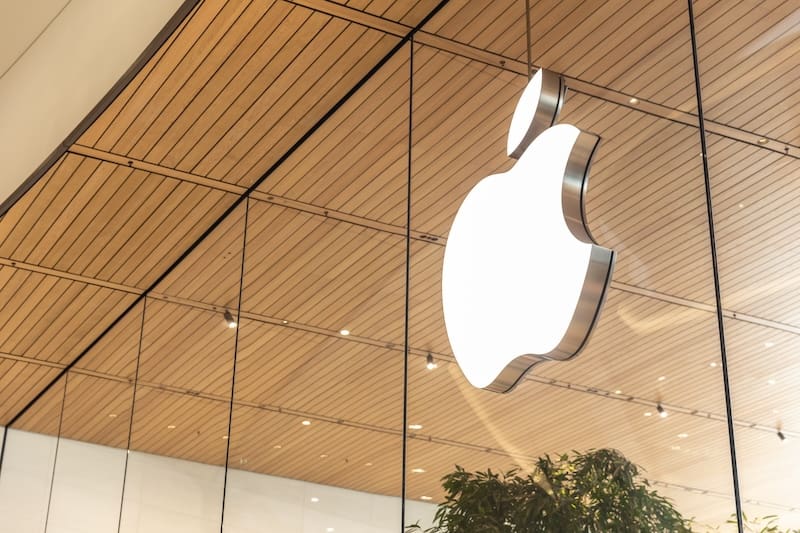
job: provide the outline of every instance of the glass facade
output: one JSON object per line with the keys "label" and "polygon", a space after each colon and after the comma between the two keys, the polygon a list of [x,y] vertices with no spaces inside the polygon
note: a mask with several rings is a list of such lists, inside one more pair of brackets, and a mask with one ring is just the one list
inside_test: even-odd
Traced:
{"label": "glass facade", "polygon": [[[7,369],[0,391],[7,397],[0,488],[0,517],[19,531],[359,531],[398,531],[415,524],[430,528],[437,510],[469,498],[454,487],[452,473],[514,472],[557,500],[556,474],[543,472],[541,459],[613,449],[641,468],[639,477],[681,513],[693,531],[736,529],[736,491],[747,518],[775,515],[783,527],[800,527],[800,504],[791,487],[797,473],[796,345],[800,326],[794,260],[798,164],[795,7],[785,3],[694,3],[694,20],[682,2],[618,3],[533,2],[527,15],[524,2],[362,2],[357,5],[276,0],[269,5],[200,3],[72,149],[0,220],[4,316],[17,318],[26,300],[39,328],[12,324],[0,350]],[[475,389],[458,368],[447,336],[441,302],[442,263],[450,225],[463,198],[483,178],[512,169],[505,142],[514,108],[526,82],[529,62],[562,75],[567,94],[559,120],[600,136],[584,201],[587,225],[597,243],[618,254],[611,284],[590,341],[576,359],[540,363],[507,395]],[[498,531],[519,531],[494,495],[468,512],[494,516]],[[71,289],[33,278],[70,278]],[[55,305],[71,318],[47,317],[47,305]],[[703,100],[697,102],[695,52]]]}

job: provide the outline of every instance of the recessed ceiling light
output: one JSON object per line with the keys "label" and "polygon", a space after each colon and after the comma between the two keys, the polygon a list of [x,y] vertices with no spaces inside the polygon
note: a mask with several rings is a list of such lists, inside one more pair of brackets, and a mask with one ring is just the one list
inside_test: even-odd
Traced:
{"label": "recessed ceiling light", "polygon": [[327,533],[332,533],[336,530],[332,527],[327,527],[326,530]]}
{"label": "recessed ceiling light", "polygon": [[425,469],[421,468],[415,468],[410,471],[413,473],[425,473],[426,471]]}
{"label": "recessed ceiling light", "polygon": [[745,207],[744,203],[739,203],[738,206],[740,209]]}
{"label": "recessed ceiling light", "polygon": [[330,456],[327,454],[321,454],[319,457],[322,459],[328,458]]}
{"label": "recessed ceiling light", "polygon": [[432,499],[432,497],[428,496],[421,496],[420,499],[426,501],[431,501]]}
{"label": "recessed ceiling light", "polygon": [[347,336],[350,335],[350,331],[346,329],[342,329],[338,332],[343,336]]}
{"label": "recessed ceiling light", "polygon": [[304,420],[300,423],[304,426],[309,426],[311,425],[311,421],[307,420]]}
{"label": "recessed ceiling light", "polygon": [[287,320],[282,320],[281,323],[285,325],[289,323],[288,322]]}
{"label": "recessed ceiling light", "polygon": [[666,409],[664,409],[662,405],[659,403],[656,408],[658,413],[661,418],[666,418],[669,414]]}
{"label": "recessed ceiling light", "polygon": [[774,385],[776,384],[776,380],[774,379],[770,379],[766,382],[770,385]]}
{"label": "recessed ceiling light", "polygon": [[245,458],[240,458],[239,462],[243,465],[246,464],[247,464],[248,460]]}
{"label": "recessed ceiling light", "polygon": [[177,427],[174,425],[169,425],[168,424],[167,429],[174,429]]}
{"label": "recessed ceiling light", "polygon": [[364,464],[364,466],[369,467],[373,466],[373,463],[372,462],[368,462]]}
{"label": "recessed ceiling light", "polygon": [[618,389],[614,391],[614,395],[615,394],[619,395],[622,394],[622,390],[621,390]]}
{"label": "recessed ceiling light", "polygon": [[666,380],[666,376],[661,376],[656,379],[660,382],[664,381]]}
{"label": "recessed ceiling light", "polygon": [[629,99],[629,103],[634,105],[639,103],[639,100],[637,98],[633,97]]}
{"label": "recessed ceiling light", "polygon": [[671,445],[671,450],[676,451],[682,450],[681,449],[681,447],[677,445],[673,445],[672,447]]}
{"label": "recessed ceiling light", "polygon": [[410,424],[408,427],[409,429],[414,430],[419,430],[423,429],[423,426],[420,424]]}
{"label": "recessed ceiling light", "polygon": [[715,362],[711,362],[709,365],[710,367],[715,368],[719,365]]}
{"label": "recessed ceiling light", "polygon": [[766,348],[770,348],[774,346],[775,344],[775,343],[771,341],[768,341],[764,343],[764,345]]}
{"label": "recessed ceiling light", "polygon": [[679,438],[684,439],[688,437],[689,436],[688,433],[681,433],[676,436]]}
{"label": "recessed ceiling light", "polygon": [[311,497],[310,500],[312,503],[316,503],[320,501],[318,497]]}
{"label": "recessed ceiling light", "polygon": [[113,413],[108,414],[108,417],[111,418],[116,418],[117,416],[117,414]]}
{"label": "recessed ceiling light", "polygon": [[648,417],[652,416],[652,412],[651,412],[648,411],[643,414],[645,415],[643,416]]}
{"label": "recessed ceiling light", "polygon": [[222,438],[223,440],[227,440],[229,438],[228,435],[223,435]]}
{"label": "recessed ceiling light", "polygon": [[764,145],[768,143],[770,141],[766,138],[762,138],[764,137],[760,138],[759,137],[758,142],[757,140],[758,144]]}
{"label": "recessed ceiling light", "polygon": [[273,446],[273,449],[282,449],[282,446],[278,444],[277,444]]}

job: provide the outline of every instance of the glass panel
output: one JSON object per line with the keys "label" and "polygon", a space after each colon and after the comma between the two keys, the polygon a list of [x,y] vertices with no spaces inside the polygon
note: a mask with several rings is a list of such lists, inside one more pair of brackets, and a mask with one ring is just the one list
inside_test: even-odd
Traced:
{"label": "glass panel", "polygon": [[121,518],[121,531],[159,528],[174,531],[218,531],[221,522],[234,358],[236,343],[245,206],[241,204],[172,272],[155,289],[146,301],[128,461]]}
{"label": "glass panel", "polygon": [[[571,62],[556,61],[560,56],[590,57],[603,51],[616,71],[607,78],[636,80],[647,98],[675,108],[658,112],[608,96],[603,86],[591,90],[567,76],[567,97],[559,121],[601,136],[585,198],[587,223],[596,241],[618,253],[613,279],[602,313],[586,348],[573,361],[538,364],[508,395],[482,391],[469,384],[455,363],[444,325],[440,286],[445,242],[457,210],[467,193],[485,176],[511,170],[515,162],[504,155],[508,125],[526,78],[421,45],[415,49],[412,229],[426,236],[412,245],[411,364],[409,391],[409,423],[414,425],[408,443],[408,499],[443,504],[448,496],[441,479],[461,466],[468,472],[505,472],[515,467],[531,486],[546,490],[556,485],[558,475],[543,476],[540,461],[583,454],[598,465],[608,466],[608,457],[594,451],[613,449],[638,466],[653,491],[670,496],[670,504],[699,530],[705,525],[722,526],[734,509],[712,273],[698,130],[674,118],[692,107],[691,53],[686,12],[662,3],[647,9],[673,11],[669,18],[672,49],[657,49],[674,60],[667,73],[646,75],[646,65],[616,54],[620,48],[594,47],[592,39],[566,38],[544,50],[533,45],[534,60],[570,75]],[[609,5],[585,7],[578,35],[607,31],[603,22],[648,25],[648,18]],[[539,5],[533,11],[537,36],[564,32],[569,20],[540,16]],[[494,326],[483,333],[500,338],[505,321],[492,317]],[[479,515],[494,506],[476,501],[468,512]],[[509,236],[516,227],[492,228],[487,234]],[[487,518],[502,523],[518,519],[502,512]],[[578,508],[602,500],[578,496]],[[543,250],[540,261],[556,261],[552,251]],[[516,46],[524,51],[524,32],[517,31]],[[427,369],[426,354],[430,353],[438,367]],[[542,231],[562,221],[541,221]],[[513,238],[521,246],[527,246],[525,234]],[[628,47],[647,36],[636,32]],[[562,464],[561,475],[572,476],[574,471]],[[470,503],[463,493],[454,497],[468,507]],[[611,84],[610,89],[626,91],[628,86]],[[496,276],[509,276],[512,269],[501,269]],[[646,48],[635,53],[653,60]],[[642,514],[642,505],[634,505],[631,512]],[[567,528],[562,516],[556,527]]]}
{"label": "glass panel", "polygon": [[776,521],[783,527],[800,527],[800,514],[791,487],[800,471],[795,452],[799,412],[794,407],[800,400],[797,390],[798,369],[794,359],[800,323],[797,294],[800,283],[794,264],[794,233],[798,225],[798,194],[795,182],[800,165],[795,157],[775,153],[770,148],[709,134],[709,161],[713,190],[714,205],[728,356],[736,433],[737,451],[744,513],[751,518],[778,515]]}
{"label": "glass panel", "polygon": [[140,303],[131,309],[120,322],[81,358],[67,375],[67,383],[48,522],[48,530],[103,531],[117,530],[119,522],[127,457],[136,370],[144,305]]}
{"label": "glass panel", "polygon": [[404,238],[406,149],[403,131],[407,131],[408,54],[401,51],[331,118],[330,124],[309,139],[309,147],[279,170],[279,186],[294,191],[315,191],[312,204],[288,202],[274,194],[253,193],[248,220],[244,283],[224,524],[227,531],[268,522],[283,531],[396,531],[400,522],[403,394]]}
{"label": "glass panel", "polygon": [[800,527],[800,510],[794,485],[800,471],[797,443],[800,427],[800,396],[797,385],[800,372],[795,359],[800,322],[795,243],[799,224],[800,190],[797,185],[800,149],[797,125],[800,106],[798,50],[800,10],[793,2],[738,3],[724,6],[711,2],[697,5],[698,49],[708,143],[708,158],[712,189],[728,358],[743,511],[751,521],[770,515],[781,530]]}
{"label": "glass panel", "polygon": [[63,376],[46,392],[16,422],[13,428],[9,428],[5,437],[0,485],[0,513],[4,529],[11,531],[44,531],[49,517],[56,456],[60,441],[59,434],[62,418],[62,409],[67,383]]}

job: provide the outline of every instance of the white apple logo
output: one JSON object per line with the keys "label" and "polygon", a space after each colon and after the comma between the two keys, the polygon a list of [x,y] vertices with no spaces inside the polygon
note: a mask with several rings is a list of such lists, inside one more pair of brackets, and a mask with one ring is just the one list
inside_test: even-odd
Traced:
{"label": "white apple logo", "polygon": [[585,224],[583,205],[591,159],[600,139],[566,124],[554,125],[565,93],[560,76],[541,69],[530,81],[515,110],[509,134],[508,154],[519,159],[510,171],[484,178],[469,192],[458,211],[451,228],[444,255],[442,293],[445,323],[452,350],[462,371],[474,386],[498,392],[509,392],[533,365],[544,360],[566,360],[577,354],[585,344],[600,311],[613,268],[614,252],[595,244]]}

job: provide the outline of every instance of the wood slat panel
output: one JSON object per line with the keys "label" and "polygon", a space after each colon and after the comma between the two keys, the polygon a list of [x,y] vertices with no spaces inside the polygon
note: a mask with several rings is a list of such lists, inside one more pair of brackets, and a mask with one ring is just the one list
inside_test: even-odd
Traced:
{"label": "wood slat panel", "polygon": [[[656,2],[634,8],[624,1],[566,3],[549,0],[531,3],[531,50],[534,64],[645,99],[688,111],[695,110],[690,39],[685,5],[673,2]],[[487,6],[461,0],[451,2],[425,29],[438,35],[526,62],[525,12],[524,6],[512,0],[493,2]]]}
{"label": "wood slat panel", "polygon": [[[40,390],[58,374],[59,369],[48,366],[22,362],[5,358],[0,355],[0,399],[0,425],[6,426],[9,422],[27,403],[33,399],[31,392]],[[27,419],[30,429],[41,433],[52,434],[58,430],[51,418],[43,416],[35,420]],[[43,399],[40,403],[44,405],[47,400]]]}
{"label": "wood slat panel", "polygon": [[226,441],[222,438],[228,433],[229,403],[148,388],[140,387],[136,391],[131,450],[172,457],[214,465],[223,465],[225,460]]}
{"label": "wood slat panel", "polygon": [[795,229],[800,221],[800,198],[795,185],[800,162],[759,148],[712,136],[710,148],[709,163],[712,178],[723,301],[726,307],[789,324],[800,324],[797,295],[800,283],[796,268]]}
{"label": "wood slat panel", "polygon": [[400,496],[401,478],[401,458],[402,440],[399,435],[395,435],[342,426],[335,423],[314,422],[309,426],[302,426],[302,418],[248,408],[237,408],[234,414],[231,441],[231,467],[341,487],[395,496]]}
{"label": "wood slat panel", "polygon": [[347,329],[357,335],[377,338],[397,344],[402,341],[403,302],[397,298],[402,294],[404,282],[404,245],[401,237],[259,202],[251,202],[252,223],[248,231],[245,280],[242,301],[243,310],[334,330]]}
{"label": "wood slat panel", "polygon": [[200,391],[224,397],[230,397],[234,355],[236,330],[228,328],[221,313],[211,312],[160,301],[149,301],[146,310],[139,370],[139,379],[144,382],[155,383],[193,391]]}
{"label": "wood slat panel", "polygon": [[353,422],[399,429],[402,424],[402,381],[403,355],[401,351],[356,343],[346,338],[324,336],[251,321],[242,321],[237,362],[236,400],[240,402],[275,406],[298,411],[311,412],[334,419],[343,417]]}
{"label": "wood slat panel", "polygon": [[127,293],[25,271],[10,267],[0,267],[0,279],[3,283],[0,290],[0,352],[52,362],[69,363],[84,349],[132,302],[135,296]]}
{"label": "wood slat panel", "polygon": [[704,103],[707,117],[745,130],[758,132],[773,139],[781,139],[796,146],[800,140],[797,130],[797,112],[800,102],[797,80],[799,76],[797,54],[800,49],[800,37],[795,30],[800,19],[797,6],[789,2],[770,1],[763,3],[736,2],[729,6],[722,6],[714,2],[700,2],[708,7],[697,17],[698,37],[698,52],[702,76]]}
{"label": "wood slat panel", "polygon": [[[9,218],[0,222],[0,256],[54,269],[141,288],[147,287],[233,202],[233,195],[169,178],[67,153],[56,171],[33,202],[12,207]],[[24,214],[15,214],[24,209]]]}

